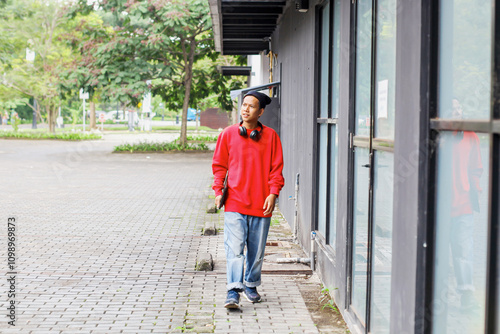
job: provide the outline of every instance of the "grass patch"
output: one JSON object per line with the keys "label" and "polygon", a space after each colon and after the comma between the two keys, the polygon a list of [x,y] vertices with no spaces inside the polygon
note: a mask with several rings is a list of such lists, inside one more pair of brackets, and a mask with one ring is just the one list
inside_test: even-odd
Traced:
{"label": "grass patch", "polygon": [[[83,127],[81,126],[82,125],[73,127],[72,125],[67,125],[63,128],[61,128],[55,127],[55,133],[75,132],[81,132]],[[50,133],[48,127],[44,126],[43,127],[44,123],[42,126],[35,129],[29,128],[23,128],[18,130],[18,132],[27,133]],[[0,133],[3,132],[16,132],[11,129],[6,129],[0,128]],[[90,127],[86,125],[85,131],[90,131]]]}
{"label": "grass patch", "polygon": [[[179,131],[181,127],[180,123],[179,125],[159,126],[154,126],[153,125],[152,130],[177,130]],[[187,130],[191,130],[208,131],[214,131],[214,130],[208,127],[204,126],[198,126],[198,129],[196,129],[196,126],[187,126]]]}
{"label": "grass patch", "polygon": [[105,125],[104,130],[105,131],[125,131],[129,129],[128,126],[123,126],[107,127]]}
{"label": "grass patch", "polygon": [[282,225],[281,224],[279,220],[280,219],[272,218],[270,224],[271,227],[278,226]]}
{"label": "grass patch", "polygon": [[[180,132],[180,125],[173,125],[169,126],[152,126],[152,131],[176,131]],[[106,122],[103,130],[108,131],[124,131],[129,129],[128,126],[122,126],[106,127]],[[214,131],[213,129],[203,126],[199,126],[197,131]],[[195,131],[196,130],[196,126],[189,126],[188,125],[187,130],[191,131]],[[140,133],[140,127],[136,126],[134,126],[135,131],[139,131]],[[99,129],[100,127],[100,122],[99,124]]]}
{"label": "grass patch", "polygon": [[162,120],[162,118],[161,114],[159,115],[157,115],[152,118],[152,120],[156,121],[174,121],[177,119],[174,117],[165,115],[164,119]]}
{"label": "grass patch", "polygon": [[187,138],[188,141],[193,141],[210,142],[216,142],[218,137],[217,135],[188,135]]}
{"label": "grass patch", "polygon": [[208,146],[204,143],[181,145],[176,140],[172,142],[141,142],[134,144],[125,144],[119,145],[114,148],[113,152],[123,152],[132,153],[136,152],[140,153],[151,152],[157,152],[180,151],[208,151]]}
{"label": "grass patch", "polygon": [[0,138],[13,139],[21,139],[44,140],[63,140],[72,141],[89,140],[102,139],[101,135],[97,134],[72,133],[68,132],[57,133],[43,132],[20,132],[8,131],[0,132]]}

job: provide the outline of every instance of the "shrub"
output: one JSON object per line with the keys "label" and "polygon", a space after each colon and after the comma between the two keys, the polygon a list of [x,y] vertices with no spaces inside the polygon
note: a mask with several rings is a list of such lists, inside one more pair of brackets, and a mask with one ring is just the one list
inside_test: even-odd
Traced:
{"label": "shrub", "polygon": [[204,151],[208,150],[208,146],[204,143],[194,144],[180,145],[176,139],[175,141],[171,142],[141,142],[134,144],[124,144],[116,146],[115,147],[113,152],[127,152],[131,153],[138,152],[155,152],[178,151]]}
{"label": "shrub", "polygon": [[206,136],[201,135],[193,136],[190,135],[186,137],[188,141],[193,141],[212,142],[216,142],[218,137],[219,136],[213,135],[204,135]]}
{"label": "shrub", "polygon": [[83,140],[89,140],[102,139],[101,135],[95,134],[71,133],[60,133],[38,132],[21,132],[9,131],[0,132],[0,138],[13,139],[24,139],[43,140],[47,139],[58,140],[76,141]]}
{"label": "shrub", "polygon": [[21,123],[21,119],[20,118],[16,116],[15,118],[14,116],[14,122],[13,120],[12,126],[14,130],[14,132],[17,132],[19,128],[19,124]]}

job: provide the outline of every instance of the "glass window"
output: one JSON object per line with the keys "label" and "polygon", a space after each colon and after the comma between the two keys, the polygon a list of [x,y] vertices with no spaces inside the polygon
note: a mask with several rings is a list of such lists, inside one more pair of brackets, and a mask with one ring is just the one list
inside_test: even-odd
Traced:
{"label": "glass window", "polygon": [[374,227],[373,232],[373,249],[372,262],[371,303],[370,332],[379,334],[390,332],[390,312],[392,252],[393,209],[393,202],[394,154],[381,151],[375,151],[374,174],[374,193],[373,222]]}
{"label": "glass window", "polygon": [[[329,148],[330,154],[329,177],[330,190],[329,205],[329,232],[328,243],[335,248],[337,208],[337,181],[338,133],[336,124],[329,124]],[[333,25],[332,74],[331,90],[332,102],[332,107],[331,118],[338,118],[339,100],[339,73],[340,69],[339,65],[340,49],[340,0],[333,0]]]}
{"label": "glass window", "polygon": [[330,22],[329,18],[330,6],[328,2],[323,8],[321,12],[321,45],[320,78],[321,91],[320,94],[320,118],[328,118],[329,114],[328,109],[329,108],[328,103],[329,96],[328,92],[329,88],[328,82],[329,78],[329,49],[330,51],[329,42],[329,34]]}
{"label": "glass window", "polygon": [[489,135],[466,131],[441,132],[439,141],[437,175],[437,206],[436,215],[434,280],[433,311],[433,333],[484,333],[485,313],[485,299],[487,267],[488,204],[489,154]]}
{"label": "glass window", "polygon": [[318,189],[318,230],[322,235],[326,237],[326,215],[327,187],[328,177],[327,173],[328,163],[327,157],[328,151],[327,152],[328,146],[328,129],[327,124],[320,124],[319,129],[320,134],[319,137],[319,166]]}
{"label": "glass window", "polygon": [[356,311],[360,320],[364,320],[366,313],[366,307],[368,264],[368,230],[369,208],[369,168],[365,167],[369,159],[369,149],[357,147],[355,150],[354,165],[354,194],[353,217],[353,248],[352,271],[352,298],[351,302],[352,306]]}
{"label": "glass window", "polygon": [[[433,333],[485,333],[485,301],[487,266],[488,221],[489,135],[468,131],[454,131],[444,131],[439,134],[437,168],[437,191],[434,256],[433,313],[432,326]],[[493,0],[441,0],[439,12],[439,61],[438,84],[438,114],[440,118],[461,120],[476,119],[490,119],[491,53],[492,33],[491,29]]]}
{"label": "glass window", "polygon": [[330,128],[330,194],[330,200],[329,223],[329,244],[333,247],[335,247],[336,231],[337,204],[337,163],[338,141],[338,133],[337,129],[335,125],[331,125]]}
{"label": "glass window", "polygon": [[[318,145],[319,149],[318,162],[319,166],[318,187],[318,230],[326,239],[327,204],[328,170],[328,124],[319,124],[319,132]],[[323,118],[328,118],[329,112],[329,62],[330,49],[329,42],[329,32],[330,22],[329,18],[330,12],[330,7],[328,2],[321,10],[321,23],[320,68],[320,108],[318,117]]]}
{"label": "glass window", "polygon": [[469,0],[465,1],[441,0],[440,5],[439,63],[439,118],[469,119],[490,119],[490,96],[491,66],[492,16],[493,0]]}
{"label": "glass window", "polygon": [[332,76],[332,118],[337,118],[338,116],[339,103],[340,73],[340,20],[340,0],[334,0],[333,17],[333,49],[332,51],[333,55],[332,64],[333,62],[332,71],[333,71]]}
{"label": "glass window", "polygon": [[375,137],[386,139],[394,139],[395,110],[396,51],[396,0],[379,0],[377,3],[377,19],[376,66],[375,91]]}
{"label": "glass window", "polygon": [[[327,243],[334,247],[335,243],[336,223],[337,183],[336,185],[337,169],[337,147],[338,149],[336,125],[331,123],[319,123],[318,128],[319,134],[318,141],[318,198],[318,230],[325,238]],[[333,22],[330,18],[331,13],[329,4],[326,4],[321,10],[320,16],[321,20],[321,42],[319,54],[320,56],[320,92],[319,101],[320,103],[319,118],[327,118],[331,119],[337,117],[338,110],[339,82],[339,62],[337,58],[332,59],[339,56],[339,41],[332,46],[330,43],[330,28],[333,23],[333,33],[336,40],[340,37],[339,33],[340,25],[338,21]],[[340,11],[340,0],[334,0],[333,4],[336,11]],[[337,21],[340,13],[337,13]]]}
{"label": "glass window", "polygon": [[357,18],[356,41],[356,80],[355,95],[356,135],[368,137],[370,133],[371,83],[371,62],[372,54],[371,50],[372,22],[371,16],[372,14],[372,0],[359,0],[357,7]]}

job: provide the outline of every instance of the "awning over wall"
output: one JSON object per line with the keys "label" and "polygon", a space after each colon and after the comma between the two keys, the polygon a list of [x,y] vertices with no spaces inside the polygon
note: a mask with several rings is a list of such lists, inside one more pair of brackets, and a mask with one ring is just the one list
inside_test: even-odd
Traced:
{"label": "awning over wall", "polygon": [[249,66],[218,66],[217,68],[220,73],[225,76],[250,76],[251,74],[251,67]]}
{"label": "awning over wall", "polygon": [[269,38],[276,28],[279,16],[281,15],[286,4],[286,0],[249,0],[245,1],[233,0],[209,0],[214,30],[216,51],[220,52],[225,55],[244,55],[257,54],[262,51],[269,49]]}

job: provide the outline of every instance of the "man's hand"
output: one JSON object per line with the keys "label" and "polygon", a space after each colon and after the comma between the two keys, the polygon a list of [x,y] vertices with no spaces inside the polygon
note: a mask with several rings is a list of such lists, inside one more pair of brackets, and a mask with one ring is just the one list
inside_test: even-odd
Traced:
{"label": "man's hand", "polygon": [[217,209],[219,209],[220,202],[222,197],[222,195],[218,195],[220,196],[216,196],[215,199],[215,204]]}
{"label": "man's hand", "polygon": [[266,199],[263,207],[264,211],[264,215],[267,215],[272,214],[273,211],[275,207],[275,203],[277,196],[274,194],[270,194]]}

